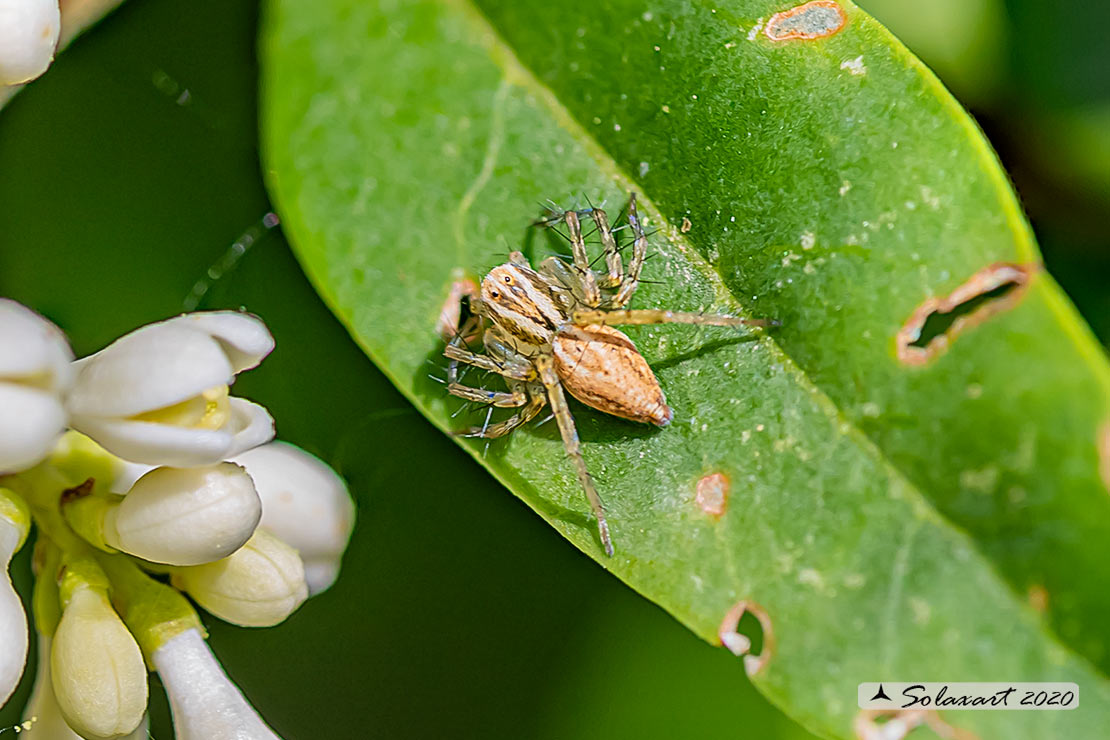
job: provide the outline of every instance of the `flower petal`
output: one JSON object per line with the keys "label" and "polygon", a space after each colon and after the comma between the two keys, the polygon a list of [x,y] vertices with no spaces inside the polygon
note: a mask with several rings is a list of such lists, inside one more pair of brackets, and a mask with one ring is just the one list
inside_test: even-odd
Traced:
{"label": "flower petal", "polygon": [[73,428],[87,435],[110,452],[131,462],[182,467],[214,464],[222,461],[232,453],[233,436],[228,431],[181,427],[151,422],[99,418],[94,416],[74,416],[70,422]]}
{"label": "flower petal", "polygon": [[240,454],[272,440],[275,433],[273,418],[263,406],[241,398],[233,397],[229,398],[232,414],[229,431],[235,436],[225,458]]}
{"label": "flower petal", "polygon": [[12,584],[8,570],[10,559],[23,540],[24,530],[5,518],[0,517],[0,567],[2,571],[0,578],[0,707],[5,703],[17,686],[25,666],[28,648],[28,627],[22,603]]}
{"label": "flower petal", "polygon": [[60,32],[60,14],[58,0],[0,0],[0,87],[27,82],[44,73],[53,59]]}
{"label": "flower petal", "polygon": [[328,589],[337,580],[340,570],[341,558],[337,556],[327,557],[322,556],[317,558],[304,561],[305,579],[309,596],[314,596]]}
{"label": "flower petal", "polygon": [[165,324],[177,324],[194,328],[209,334],[221,344],[236,374],[243,371],[257,366],[275,347],[274,339],[265,325],[260,319],[250,314],[230,311],[214,311],[185,314],[166,321]]}
{"label": "flower petal", "polygon": [[267,726],[228,677],[197,630],[190,629],[170,639],[153,653],[152,661],[162,680],[170,703],[177,740],[210,740],[214,738],[227,738],[237,740],[281,740],[278,736]]}
{"label": "flower petal", "polygon": [[[326,464],[314,456],[288,443],[276,441],[236,456],[233,461],[243,465],[254,480],[263,508],[261,526],[297,550],[304,561],[310,592],[315,593],[331,584],[338,569],[338,560],[346,548],[354,524],[355,506],[344,481]],[[310,577],[310,563],[314,566]]]}
{"label": "flower petal", "polygon": [[67,389],[72,379],[72,352],[64,335],[55,325],[31,310],[12,300],[0,298],[0,380],[23,378],[45,380],[44,389],[60,391]]}
{"label": "flower petal", "polygon": [[145,326],[117,340],[99,352],[76,362],[77,376],[67,404],[74,415],[108,417],[127,417],[177,404],[210,389],[231,384],[235,375],[221,344],[202,331],[178,324],[161,323]]}
{"label": "flower petal", "polygon": [[0,381],[0,473],[18,471],[31,467],[47,456],[66,426],[66,415],[60,399],[52,393],[27,386]]}

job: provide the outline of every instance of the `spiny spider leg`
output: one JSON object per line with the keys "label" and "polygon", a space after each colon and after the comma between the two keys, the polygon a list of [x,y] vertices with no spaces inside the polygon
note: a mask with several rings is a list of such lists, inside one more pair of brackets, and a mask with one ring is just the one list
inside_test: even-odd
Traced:
{"label": "spiny spider leg", "polygon": [[636,206],[636,194],[632,192],[628,206],[628,225],[632,228],[634,236],[633,247],[633,253],[627,273],[616,295],[611,303],[613,307],[618,308],[622,307],[628,303],[638,286],[640,275],[647,252],[647,238],[642,227]]}
{"label": "spiny spider leg", "polygon": [[564,220],[567,225],[572,248],[574,267],[580,281],[586,303],[591,306],[599,306],[601,299],[600,290],[593,272],[590,267],[590,262],[586,250],[586,246],[582,236],[578,214],[573,211],[567,211],[564,215]]}
{"label": "spiny spider leg", "polygon": [[603,281],[604,288],[615,288],[621,284],[623,276],[623,267],[620,253],[606,214],[602,209],[592,209],[591,215],[597,226],[603,248],[607,269],[607,274]]}
{"label": "spiny spider leg", "polygon": [[511,379],[526,381],[532,379],[529,374],[516,367],[507,366],[486,355],[478,354],[461,348],[452,341],[445,349],[443,354],[453,362],[449,366],[449,375],[454,362],[460,362],[472,365],[481,369],[501,375]]}
{"label": "spiny spider leg", "polygon": [[534,362],[547,393],[549,403],[555,416],[566,451],[575,466],[579,482],[584,490],[597,521],[600,540],[607,554],[612,557],[614,551],[603,505],[592,478],[585,464],[577,431],[559,379],[550,357],[541,355],[535,358]]}
{"label": "spiny spider leg", "polygon": [[536,417],[546,404],[546,400],[541,390],[538,394],[529,397],[527,406],[509,418],[491,425],[484,425],[480,427],[472,427],[458,433],[461,437],[483,437],[489,439],[497,438],[508,434],[518,427]]}
{"label": "spiny spider leg", "polygon": [[609,311],[580,309],[575,311],[572,316],[573,323],[580,326],[595,325],[637,325],[675,323],[730,327],[741,326],[767,327],[780,325],[779,321],[764,319],[748,319],[724,315],[651,309],[631,310],[613,310]]}
{"label": "spiny spider leg", "polygon": [[472,401],[500,408],[517,408],[524,405],[529,401],[526,393],[520,390],[509,392],[490,391],[486,389],[469,386],[458,383],[449,383],[446,390],[452,395]]}

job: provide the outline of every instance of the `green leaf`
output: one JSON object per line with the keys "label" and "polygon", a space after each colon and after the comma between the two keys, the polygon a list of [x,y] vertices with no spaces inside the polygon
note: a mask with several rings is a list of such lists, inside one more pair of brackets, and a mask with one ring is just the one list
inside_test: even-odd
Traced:
{"label": "green leaf", "polygon": [[[846,2],[844,29],[826,39],[774,41],[761,29],[781,6],[768,2],[611,2],[582,7],[569,3],[272,1],[263,40],[263,148],[269,183],[306,272],[358,342],[423,413],[445,431],[465,425],[428,371],[441,358],[435,323],[458,270],[481,274],[515,248],[544,246],[527,227],[547,197],[566,205],[586,196],[618,210],[636,189],[657,236],[634,307],[705,308],[782,319],[783,327],[766,336],[678,325],[628,331],[656,371],[677,416],[669,429],[650,430],[575,406],[586,457],[606,502],[618,554],[604,557],[582,493],[552,425],[526,429],[490,446],[466,444],[479,461],[572,542],[709,642],[738,600],[754,600],[766,610],[778,642],[756,685],[808,727],[833,737],[851,736],[856,683],[872,680],[1068,680],[1083,686],[1082,712],[954,712],[948,719],[985,737],[1095,737],[1110,721],[1105,615],[1110,604],[1104,544],[1110,534],[1110,499],[1099,476],[1099,442],[1110,399],[1106,360],[1057,287],[1042,270],[1027,226],[988,145],[935,79],[875,22]],[[898,360],[896,336],[916,309],[931,297],[945,297],[995,263],[1009,263],[1022,286],[990,292],[956,325],[948,351],[919,366]],[[729,481],[728,512],[716,519],[695,503],[698,480],[717,472]],[[926,332],[945,332],[943,318],[925,323]]]}

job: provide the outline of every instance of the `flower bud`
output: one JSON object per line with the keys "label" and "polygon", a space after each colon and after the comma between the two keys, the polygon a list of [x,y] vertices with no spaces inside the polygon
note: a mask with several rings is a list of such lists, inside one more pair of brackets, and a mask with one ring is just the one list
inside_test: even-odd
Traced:
{"label": "flower bud", "polygon": [[[67,423],[62,398],[72,381],[72,353],[61,331],[50,322],[23,306],[8,299],[0,299],[0,472],[12,472],[31,467],[47,455]],[[8,0],[0,0],[0,57],[4,51],[4,4]]]}
{"label": "flower bud", "polygon": [[65,514],[72,527],[95,545],[109,547],[152,562],[176,565],[200,565],[224,558],[240,548],[252,536],[261,516],[261,504],[251,478],[242,467],[229,463],[195,468],[157,468],[140,477],[124,497],[112,495],[86,498],[65,506]]}
{"label": "flower bud", "polygon": [[58,0],[0,0],[0,86],[24,83],[43,74],[52,61],[59,37],[61,23]]}
{"label": "flower bud", "polygon": [[190,629],[166,641],[152,656],[152,661],[160,676],[168,697],[173,717],[176,740],[211,740],[217,738],[233,738],[237,740],[281,740],[278,736],[266,725],[228,677],[197,630]]}
{"label": "flower bud", "polygon": [[50,660],[54,693],[65,722],[87,740],[118,738],[134,731],[143,719],[147,703],[147,671],[138,645],[110,604],[107,595],[107,580],[97,566],[87,559],[68,563],[61,587],[63,609],[61,619],[54,634]]}
{"label": "flower bud", "polygon": [[120,338],[96,354],[76,362],[77,376],[68,400],[72,426],[91,437],[113,454],[133,462],[184,467],[213,464],[272,439],[274,422],[264,407],[227,395],[237,373],[256,365],[273,349],[273,340],[259,319],[235,312],[213,312],[183,316],[146,326]]}
{"label": "flower bud", "polygon": [[26,662],[28,646],[28,627],[22,603],[11,582],[9,572],[10,559],[21,546],[27,534],[30,523],[30,515],[20,499],[6,489],[0,488],[0,562],[3,572],[0,582],[0,707],[4,704],[17,687]]}
{"label": "flower bud", "polygon": [[262,503],[262,520],[258,525],[298,551],[303,562],[309,593],[316,594],[328,588],[337,577],[341,558],[351,535],[355,516],[354,503],[343,480],[328,466],[316,457],[288,443],[275,441],[237,456],[233,461],[243,465],[253,479]]}
{"label": "flower bud", "polygon": [[212,614],[228,622],[242,626],[273,626],[286,618],[308,597],[303,565],[295,550],[271,534],[259,528],[244,546],[225,559],[203,565],[172,569],[172,581],[175,586],[185,591],[201,606]]}

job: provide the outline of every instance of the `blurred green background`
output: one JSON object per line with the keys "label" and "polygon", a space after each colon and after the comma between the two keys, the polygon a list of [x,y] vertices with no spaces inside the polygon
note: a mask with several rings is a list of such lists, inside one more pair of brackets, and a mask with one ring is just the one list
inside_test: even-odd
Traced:
{"label": "blurred green background", "polygon": [[[570,547],[418,415],[359,351],[313,293],[278,231],[261,238],[205,295],[201,308],[244,308],[264,317],[277,338],[277,349],[261,368],[240,378],[235,392],[268,405],[277,420],[279,436],[322,456],[346,477],[359,503],[359,520],[339,583],[275,629],[245,631],[208,618],[212,644],[231,676],[284,738],[804,738],[809,736],[753,692],[737,659],[700,641]],[[194,286],[269,209],[256,151],[256,3],[213,0],[132,0],[65,52],[47,75],[16,97],[0,115],[0,294],[21,300],[66,329],[78,355],[90,353],[135,326],[181,312]],[[1110,339],[1110,241],[1104,221],[1110,207],[1110,47],[1102,34],[1110,24],[1110,5],[1031,0],[862,1],[927,60],[978,118],[1017,184],[1041,241],[1047,264],[1107,344]],[[164,697],[154,687],[152,736],[172,737]],[[29,679],[0,715],[0,728],[16,723]],[[14,567],[14,577],[27,593],[27,547]]]}

